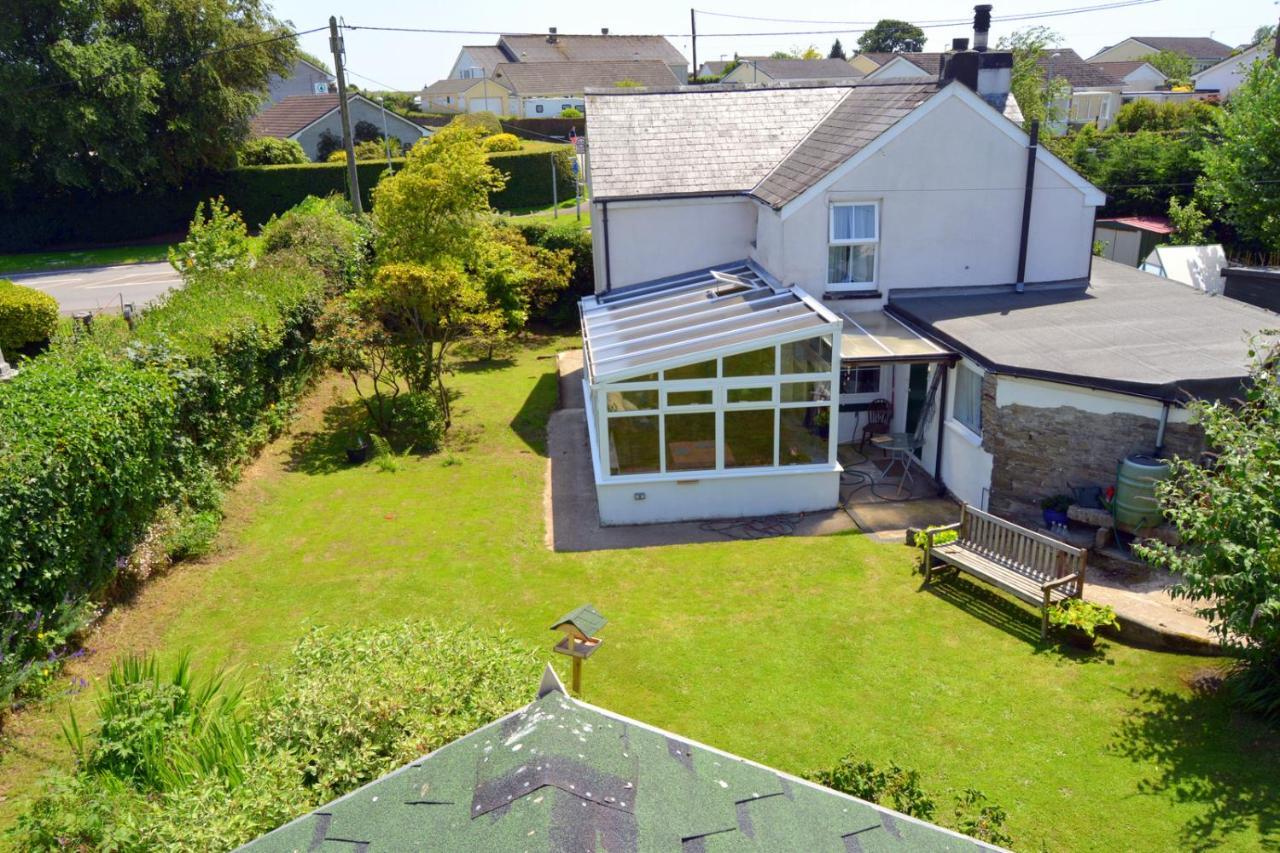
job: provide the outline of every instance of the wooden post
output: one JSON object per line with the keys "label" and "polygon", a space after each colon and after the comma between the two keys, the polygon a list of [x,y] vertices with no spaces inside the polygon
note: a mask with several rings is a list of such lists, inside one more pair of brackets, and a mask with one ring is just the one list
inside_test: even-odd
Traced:
{"label": "wooden post", "polygon": [[329,20],[330,38],[330,45],[335,65],[338,90],[340,120],[342,125],[343,144],[346,155],[350,202],[355,213],[359,214],[363,212],[358,181],[358,176],[347,100],[344,64],[344,41],[339,35],[336,17],[331,16]]}
{"label": "wooden post", "polygon": [[582,659],[578,657],[572,657],[571,678],[572,692],[576,695],[581,695],[581,681]]}

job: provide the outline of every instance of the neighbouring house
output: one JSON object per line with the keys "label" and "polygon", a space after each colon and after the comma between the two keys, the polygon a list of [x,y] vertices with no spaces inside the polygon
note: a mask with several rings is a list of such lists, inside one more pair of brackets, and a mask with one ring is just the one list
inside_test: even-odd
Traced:
{"label": "neighbouring house", "polygon": [[503,63],[496,67],[492,80],[505,86],[510,90],[508,113],[525,118],[558,117],[565,108],[584,109],[584,94],[588,89],[607,88],[671,88],[681,85],[667,63],[657,60],[585,60],[569,62],[535,62]]}
{"label": "neighbouring house", "polygon": [[510,115],[515,112],[511,105],[513,93],[505,83],[488,76],[481,77],[447,78],[438,81],[425,88],[422,93],[423,109],[430,112],[464,113],[489,112],[498,115]]}
{"label": "neighbouring house", "polygon": [[1112,77],[1120,81],[1122,85],[1122,92],[1149,92],[1168,86],[1168,78],[1148,62],[1139,60],[1113,61],[1091,62],[1089,63],[1100,68]]}
{"label": "neighbouring house", "polygon": [[498,66],[505,63],[521,63],[642,60],[654,60],[664,62],[681,84],[688,81],[688,60],[662,35],[611,35],[606,27],[598,34],[560,34],[554,26],[545,34],[502,34],[495,45],[463,46],[447,77],[458,79],[492,77]]}
{"label": "neighbouring house", "polygon": [[1200,439],[1183,406],[1188,396],[1230,395],[1248,374],[1246,335],[1276,325],[1267,312],[1193,291],[1092,255],[1095,213],[1106,197],[1009,119],[1012,57],[1008,52],[963,50],[948,56],[938,77],[775,88],[706,87],[669,93],[590,93],[587,98],[588,158],[597,293],[581,301],[587,427],[601,521],[614,524],[817,510],[837,505],[841,468],[837,443],[858,439],[874,411],[889,411],[893,461],[922,470],[959,499],[1010,517],[1038,517],[1040,499],[1078,485],[1112,482],[1118,460],[1135,451],[1195,453]]}
{"label": "neighbouring house", "polygon": [[1192,78],[1196,92],[1214,93],[1225,100],[1243,83],[1254,63],[1268,58],[1274,55],[1275,48],[1274,43],[1262,43],[1251,47],[1195,74]]}
{"label": "neighbouring house", "polygon": [[862,76],[846,60],[836,59],[801,60],[751,59],[742,60],[735,68],[721,79],[720,83],[731,84],[763,85],[821,81],[828,82],[850,81]]}
{"label": "neighbouring house", "polygon": [[289,74],[285,76],[273,74],[269,77],[267,87],[267,97],[264,103],[264,109],[290,96],[301,95],[327,94],[336,91],[336,77],[327,69],[305,58],[298,57],[295,61]]}
{"label": "neighbouring house", "polygon": [[[250,125],[251,135],[257,137],[271,137],[296,140],[313,160],[320,159],[320,140],[327,134],[341,140],[342,129],[338,94],[295,95],[287,96],[252,119]],[[399,139],[403,147],[407,149],[432,132],[431,128],[421,126],[389,110],[385,110],[377,103],[361,95],[355,94],[348,96],[349,122],[353,130],[359,122],[367,122],[373,125],[381,137],[385,126],[387,135]]]}
{"label": "neighbouring house", "polygon": [[862,73],[869,80],[895,78],[938,78],[945,60],[946,54],[937,52],[893,53],[871,53],[858,53],[848,61],[855,70]]}
{"label": "neighbouring house", "polygon": [[1174,230],[1167,217],[1149,215],[1101,219],[1097,220],[1094,231],[1094,241],[1103,244],[1100,256],[1131,267],[1139,267],[1157,246],[1168,241]]}
{"label": "neighbouring house", "polygon": [[995,851],[999,848],[570,697],[549,666],[533,702],[331,803],[318,808],[241,848],[251,853],[315,850],[566,851],[822,850],[927,851]]}
{"label": "neighbouring house", "polygon": [[1159,52],[1166,51],[1184,54],[1192,60],[1192,74],[1198,73],[1222,61],[1233,54],[1233,48],[1211,38],[1201,37],[1129,37],[1116,44],[1104,48],[1088,58],[1089,62],[1101,62],[1139,60]]}
{"label": "neighbouring house", "polygon": [[1123,80],[1110,73],[1100,65],[1086,62],[1074,50],[1067,48],[1055,48],[1044,53],[1036,61],[1047,79],[1061,79],[1067,83],[1069,90],[1065,103],[1060,101],[1056,105],[1064,121],[1054,122],[1050,129],[1058,133],[1090,123],[1101,129],[1107,129],[1113,122],[1122,102]]}
{"label": "neighbouring house", "polygon": [[1229,266],[1223,269],[1224,287],[1224,295],[1232,299],[1244,302],[1275,312],[1280,312],[1280,266]]}
{"label": "neighbouring house", "polygon": [[1224,272],[1228,265],[1224,249],[1220,244],[1202,245],[1162,245],[1155,248],[1147,255],[1141,266],[1143,271],[1171,280],[1203,292],[1216,295],[1224,292]]}

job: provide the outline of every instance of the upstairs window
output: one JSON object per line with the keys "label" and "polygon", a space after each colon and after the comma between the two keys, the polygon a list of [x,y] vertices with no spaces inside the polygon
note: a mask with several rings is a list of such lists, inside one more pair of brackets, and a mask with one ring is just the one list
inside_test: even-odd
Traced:
{"label": "upstairs window", "polygon": [[843,203],[830,206],[829,237],[829,260],[828,283],[834,285],[861,286],[873,286],[876,280],[879,235],[878,220],[878,206],[874,203]]}

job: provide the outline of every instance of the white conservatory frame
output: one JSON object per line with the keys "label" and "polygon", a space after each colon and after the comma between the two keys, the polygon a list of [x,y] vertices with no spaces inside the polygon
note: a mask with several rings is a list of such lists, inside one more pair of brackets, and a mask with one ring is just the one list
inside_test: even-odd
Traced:
{"label": "white conservatory frame", "polygon": [[[739,262],[582,299],[580,304],[584,344],[584,390],[593,467],[597,486],[637,484],[839,472],[837,454],[842,320],[799,288],[782,288],[764,271],[750,262]],[[633,417],[657,418],[658,471],[617,475],[610,470],[609,421]],[[773,457],[770,466],[726,465],[725,415],[735,411],[773,411]],[[669,470],[666,430],[668,415],[714,414],[714,467]],[[786,464],[782,458],[782,419],[788,410],[825,409],[827,453],[822,462]],[[829,363],[822,371],[783,373],[785,345],[822,338]],[[773,347],[774,366],[770,375],[725,376],[724,359]],[[652,392],[652,407],[609,412],[610,396],[626,392]],[[689,379],[667,379],[670,370],[709,362],[715,365],[715,376]],[[710,402],[672,406],[669,395],[689,391],[710,391]],[[769,398],[730,403],[733,390],[768,388]],[[805,387],[815,397],[783,401],[786,387]],[[718,515],[735,515],[730,506]],[[714,517],[717,508],[710,508],[707,517]]]}

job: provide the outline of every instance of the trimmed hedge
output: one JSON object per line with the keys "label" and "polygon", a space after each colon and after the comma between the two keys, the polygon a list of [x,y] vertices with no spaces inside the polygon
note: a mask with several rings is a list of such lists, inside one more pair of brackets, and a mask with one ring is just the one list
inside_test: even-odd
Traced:
{"label": "trimmed hedge", "polygon": [[58,317],[58,307],[56,299],[35,289],[16,284],[6,279],[0,279],[0,352],[8,352],[11,357],[19,349],[29,345],[45,342],[51,337],[56,329]]}
{"label": "trimmed hedge", "polygon": [[583,297],[594,293],[594,272],[591,234],[571,218],[562,223],[543,217],[517,219],[504,219],[503,222],[518,230],[529,244],[552,250],[567,249],[571,254],[573,270],[569,285],[546,311],[533,319],[552,323],[558,326],[576,326],[578,322],[577,302]]}
{"label": "trimmed hedge", "polygon": [[[85,193],[72,193],[52,199],[38,199],[24,205],[0,209],[0,252],[32,251],[51,245],[122,243],[183,232],[197,203],[221,195],[232,209],[240,211],[252,230],[261,227],[274,215],[283,213],[309,196],[325,197],[333,193],[346,194],[346,164],[311,163],[303,165],[245,167],[195,178],[182,187],[122,195],[95,197]],[[551,205],[552,201],[550,157],[557,157],[560,177],[559,198],[573,197],[572,157],[569,146],[547,144],[532,146],[518,152],[494,153],[490,161],[508,175],[508,186],[491,197],[491,203],[498,211]],[[365,209],[369,209],[371,193],[386,167],[384,161],[368,161],[356,165]]]}
{"label": "trimmed hedge", "polygon": [[217,474],[237,461],[282,420],[276,406],[304,380],[310,367],[309,342],[325,291],[324,277],[301,266],[267,266],[255,270],[199,276],[144,315],[135,335],[127,335],[120,324],[100,320],[94,334],[56,341],[50,351],[25,363],[19,376],[0,385],[0,611],[21,613],[57,607],[66,600],[95,595],[112,583],[120,559],[138,540],[163,506],[207,497]]}

